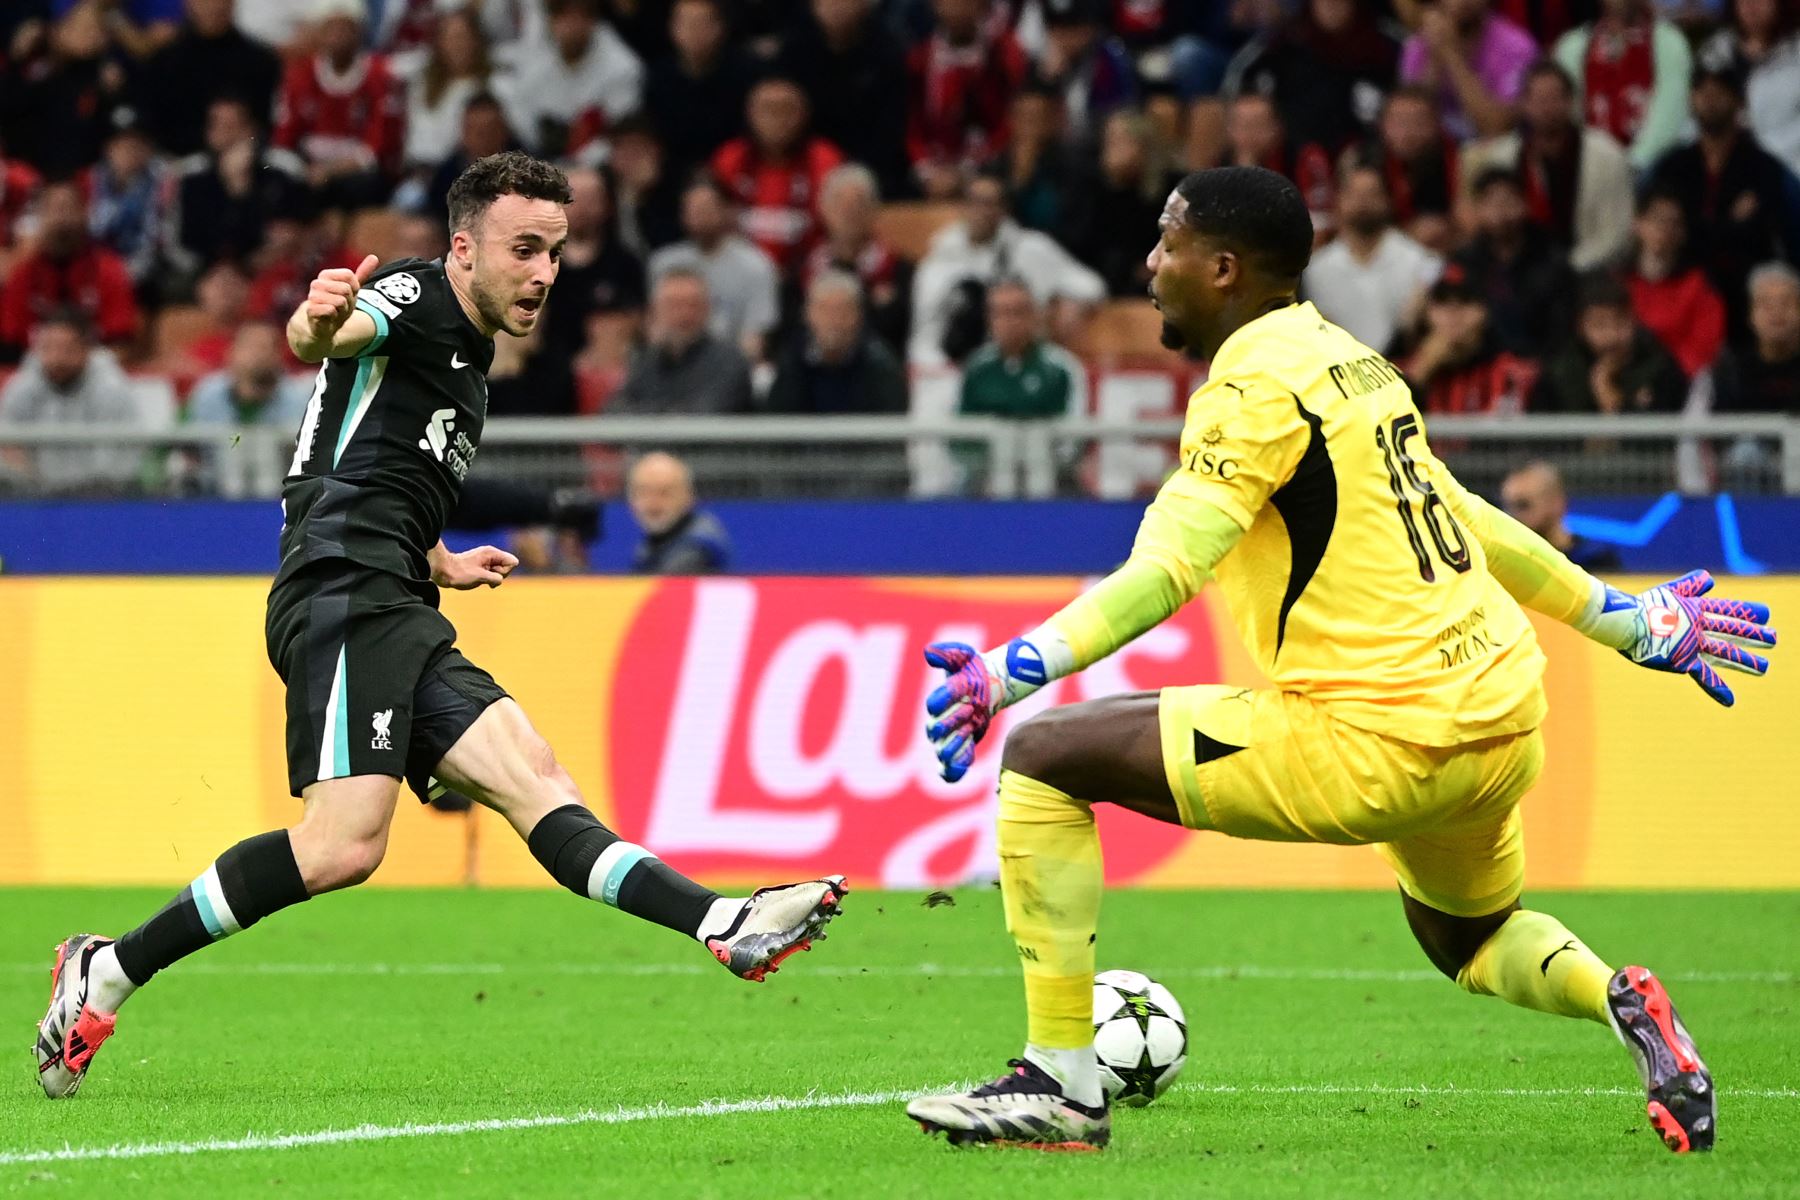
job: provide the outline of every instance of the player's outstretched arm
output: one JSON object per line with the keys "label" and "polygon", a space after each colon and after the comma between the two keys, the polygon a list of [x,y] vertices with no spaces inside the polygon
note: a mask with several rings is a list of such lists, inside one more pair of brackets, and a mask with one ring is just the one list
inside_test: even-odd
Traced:
{"label": "player's outstretched arm", "polygon": [[925,648],[926,661],[949,676],[927,699],[927,733],[947,781],[954,782],[965,774],[994,714],[1054,680],[1077,672],[1112,653],[1168,618],[1197,593],[1219,560],[1235,545],[1243,530],[1222,509],[1184,494],[1173,479],[1148,509],[1127,562],[1036,629],[984,654],[964,643],[935,643]]}
{"label": "player's outstretched arm", "polygon": [[1628,659],[1649,669],[1689,675],[1715,701],[1729,707],[1736,699],[1717,669],[1763,675],[1769,662],[1754,649],[1776,643],[1766,604],[1705,596],[1714,584],[1708,572],[1696,571],[1633,596],[1590,576],[1528,527],[1469,493],[1446,472],[1441,487],[1459,520],[1472,531],[1484,549],[1490,572],[1519,603],[1571,626],[1589,638],[1620,651]]}
{"label": "player's outstretched arm", "polygon": [[332,268],[324,270],[311,282],[307,296],[291,317],[287,326],[288,343],[295,354],[302,362],[315,363],[331,358],[353,357],[375,339],[378,331],[374,318],[356,308],[356,300],[361,287],[379,266],[379,258],[368,254],[355,270]]}

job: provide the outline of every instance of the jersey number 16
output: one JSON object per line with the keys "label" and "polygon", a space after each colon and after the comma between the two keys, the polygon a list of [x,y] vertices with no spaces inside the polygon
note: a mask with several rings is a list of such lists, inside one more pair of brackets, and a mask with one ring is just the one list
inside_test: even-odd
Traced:
{"label": "jersey number 16", "polygon": [[1418,414],[1410,413],[1394,419],[1387,430],[1377,427],[1375,439],[1382,452],[1392,492],[1422,579],[1432,583],[1437,576],[1421,536],[1407,485],[1422,498],[1421,509],[1425,524],[1440,559],[1457,573],[1469,571],[1471,563],[1466,539],[1442,497],[1418,471],[1415,461],[1406,451],[1406,441],[1420,432]]}

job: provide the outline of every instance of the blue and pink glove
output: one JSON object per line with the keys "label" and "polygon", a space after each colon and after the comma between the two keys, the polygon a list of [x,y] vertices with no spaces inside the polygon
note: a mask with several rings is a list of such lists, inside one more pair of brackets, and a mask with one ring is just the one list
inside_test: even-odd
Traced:
{"label": "blue and pink glove", "polygon": [[945,671],[949,677],[927,697],[927,735],[940,762],[942,777],[951,784],[961,779],[972,764],[975,746],[989,729],[995,713],[1033,693],[1046,683],[1052,675],[1039,648],[1027,638],[1015,638],[1004,647],[982,654],[966,643],[935,642],[924,649],[928,664]]}
{"label": "blue and pink glove", "polygon": [[1715,668],[1724,668],[1762,676],[1768,669],[1768,660],[1747,647],[1775,645],[1777,633],[1768,626],[1769,608],[1760,603],[1703,597],[1714,585],[1706,571],[1695,571],[1634,596],[1607,585],[1597,610],[1575,624],[1579,631],[1618,650],[1630,660],[1649,669],[1689,675],[1713,699],[1725,707],[1734,704],[1733,693]]}

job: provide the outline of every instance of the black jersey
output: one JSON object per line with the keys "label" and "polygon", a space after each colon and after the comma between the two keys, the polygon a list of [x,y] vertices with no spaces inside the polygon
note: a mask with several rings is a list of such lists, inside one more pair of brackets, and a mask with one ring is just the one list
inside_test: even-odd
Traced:
{"label": "black jersey", "polygon": [[321,366],[300,430],[282,495],[281,578],[312,562],[340,559],[409,579],[433,598],[427,554],[439,540],[476,453],[487,408],[486,376],[495,344],[471,323],[452,291],[442,262],[407,259],[383,266],[359,292],[355,307],[373,318],[378,334],[356,358],[328,359]]}

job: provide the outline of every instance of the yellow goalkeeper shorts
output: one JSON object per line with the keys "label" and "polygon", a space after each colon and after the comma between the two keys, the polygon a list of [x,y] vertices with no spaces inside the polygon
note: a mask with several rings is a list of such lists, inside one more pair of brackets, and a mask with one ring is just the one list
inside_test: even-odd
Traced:
{"label": "yellow goalkeeper shorts", "polygon": [[1376,845],[1407,894],[1435,909],[1458,916],[1481,916],[1501,910],[1517,899],[1523,887],[1524,847],[1518,803],[1536,780],[1543,763],[1543,740],[1537,729],[1440,749],[1416,745],[1358,728],[1331,717],[1329,705],[1291,692],[1208,685],[1162,689],[1158,713],[1166,777],[1186,827],[1255,840]]}

